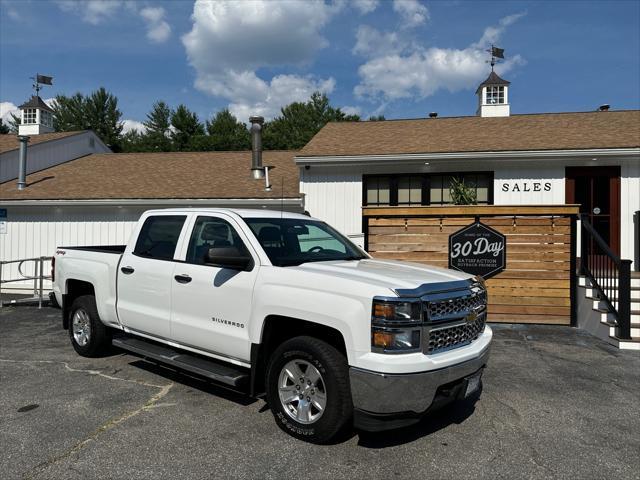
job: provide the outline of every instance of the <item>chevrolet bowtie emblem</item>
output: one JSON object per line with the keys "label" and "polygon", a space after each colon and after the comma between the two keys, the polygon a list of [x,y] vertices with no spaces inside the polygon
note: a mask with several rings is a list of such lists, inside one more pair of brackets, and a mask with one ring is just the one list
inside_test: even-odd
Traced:
{"label": "chevrolet bowtie emblem", "polygon": [[472,311],[465,316],[465,320],[467,323],[471,323],[477,320],[479,314],[474,311]]}

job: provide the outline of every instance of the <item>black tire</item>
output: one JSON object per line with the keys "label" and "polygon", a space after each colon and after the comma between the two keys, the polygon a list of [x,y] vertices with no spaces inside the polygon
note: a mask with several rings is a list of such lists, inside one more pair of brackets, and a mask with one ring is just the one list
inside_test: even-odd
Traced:
{"label": "black tire", "polygon": [[[345,355],[332,346],[325,342],[312,337],[300,336],[286,341],[275,350],[270,359],[266,377],[267,393],[267,400],[279,427],[290,435],[307,442],[320,444],[329,442],[348,427],[352,425],[353,407],[350,388],[348,364]],[[291,360],[302,360],[314,366],[321,375],[322,389],[326,396],[326,405],[320,417],[314,423],[308,424],[301,423],[292,417],[285,409],[279,395],[279,382],[281,371]]]}
{"label": "black tire", "polygon": [[[107,352],[111,344],[111,330],[103,324],[100,319],[97,310],[95,299],[94,295],[84,295],[76,298],[72,304],[69,315],[69,326],[68,330],[70,339],[73,347],[78,354],[84,357],[97,357],[102,355]],[[89,334],[86,344],[80,344],[74,335],[74,319],[77,314],[81,316],[85,313],[88,318]]]}

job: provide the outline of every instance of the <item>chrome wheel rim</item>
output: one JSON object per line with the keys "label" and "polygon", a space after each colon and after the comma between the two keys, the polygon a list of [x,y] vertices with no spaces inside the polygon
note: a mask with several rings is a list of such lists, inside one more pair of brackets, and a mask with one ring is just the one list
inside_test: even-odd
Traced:
{"label": "chrome wheel rim", "polygon": [[82,309],[77,309],[74,313],[72,320],[72,329],[73,337],[76,343],[80,346],[85,346],[89,343],[91,334],[90,327],[90,320],[89,316],[86,311]]}
{"label": "chrome wheel rim", "polygon": [[278,384],[280,402],[283,409],[289,417],[301,424],[311,424],[317,422],[321,417],[326,409],[327,397],[325,383],[319,370],[309,362],[301,359],[296,359],[287,363],[280,372]]}

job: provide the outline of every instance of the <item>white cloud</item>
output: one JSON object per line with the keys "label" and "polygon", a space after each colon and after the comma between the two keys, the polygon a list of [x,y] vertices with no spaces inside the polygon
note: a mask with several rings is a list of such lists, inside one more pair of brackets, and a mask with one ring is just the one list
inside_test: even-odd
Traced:
{"label": "white cloud", "polygon": [[250,0],[239,2],[216,2],[196,0],[192,16],[193,26],[191,31],[182,37],[189,61],[196,71],[195,87],[203,92],[228,99],[230,110],[243,121],[249,114],[262,114],[268,118],[277,113],[280,107],[292,101],[306,100],[314,90],[329,92],[334,88],[335,82],[332,78],[318,79],[311,76],[291,75],[278,75],[269,80],[264,80],[255,72],[262,67],[274,67],[286,65],[300,65],[310,62],[317,51],[328,44],[320,32],[333,15],[342,8],[342,3],[328,4],[321,0],[301,2],[296,0],[276,2],[265,0]]}
{"label": "white cloud", "polygon": [[400,39],[397,32],[382,32],[372,27],[365,25],[360,25],[356,34],[356,43],[352,51],[354,54],[358,54],[366,57],[381,56],[397,53],[403,50],[407,45]]}
{"label": "white cloud", "polygon": [[[412,45],[399,52],[383,54],[372,58],[358,69],[361,80],[354,90],[357,97],[385,101],[413,97],[423,98],[431,95],[441,88],[452,92],[475,87],[487,74],[485,46],[477,42],[464,49],[422,48]],[[525,63],[520,55],[516,55],[497,65],[495,70],[500,74],[504,74],[515,66]],[[493,39],[498,40],[506,27],[520,17],[510,16],[500,21],[498,27],[490,27]],[[487,38],[487,29],[481,40]]]}
{"label": "white cloud", "polygon": [[139,15],[145,24],[147,29],[146,37],[153,43],[161,43],[167,41],[171,34],[171,27],[165,19],[166,13],[165,8],[148,6],[138,10],[138,3],[134,0],[55,0],[61,10],[80,16],[84,22],[94,25],[98,25],[106,21],[118,18],[118,14],[135,14]]}
{"label": "white cloud", "polygon": [[141,9],[139,13],[142,18],[145,22],[147,26],[147,38],[151,41],[157,43],[165,42],[171,36],[171,26],[165,21],[166,12],[164,8],[160,7],[146,7]]}
{"label": "white cloud", "polygon": [[122,131],[123,133],[127,133],[133,130],[137,130],[139,133],[143,133],[147,130],[143,123],[138,121],[129,119],[126,119],[122,121],[123,125],[123,129]]}
{"label": "white cloud", "polygon": [[11,119],[11,113],[18,115],[20,111],[17,105],[11,102],[0,102],[0,117],[5,125],[7,125]]}
{"label": "white cloud", "polygon": [[417,0],[394,0],[393,5],[393,10],[399,14],[404,22],[404,27],[409,28],[419,26],[425,23],[430,17],[429,12],[426,6],[422,4]]}
{"label": "white cloud", "polygon": [[342,108],[341,106],[341,111],[347,115],[359,115],[359,117],[362,113],[361,108],[357,106],[343,106]]}
{"label": "white cloud", "polygon": [[108,19],[112,18],[120,8],[124,6],[127,2],[120,0],[57,0],[56,2],[62,10],[68,12],[81,16],[84,21],[93,25],[99,24]]}
{"label": "white cloud", "polygon": [[497,26],[490,26],[486,28],[480,40],[472,45],[472,47],[485,49],[496,43],[499,39],[507,27],[511,25],[521,18],[525,16],[526,12],[519,13],[507,16],[500,19]]}
{"label": "white cloud", "polygon": [[232,100],[228,107],[231,112],[241,121],[247,123],[250,115],[260,115],[268,119],[278,115],[282,106],[297,101],[307,101],[313,92],[318,91],[328,94],[332,92],[335,87],[335,80],[331,78],[324,80],[317,80],[311,77],[306,77],[295,75],[279,75],[272,78],[269,83],[248,72],[243,72],[246,74],[238,76],[238,87],[224,96]]}
{"label": "white cloud", "polygon": [[379,0],[352,0],[353,6],[358,10],[360,14],[364,15],[370,13],[374,11],[378,8],[379,4]]}

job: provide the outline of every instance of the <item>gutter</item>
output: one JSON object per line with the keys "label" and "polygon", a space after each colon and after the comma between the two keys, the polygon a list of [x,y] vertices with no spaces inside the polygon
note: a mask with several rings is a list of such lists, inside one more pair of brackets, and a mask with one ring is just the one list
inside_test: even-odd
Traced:
{"label": "gutter", "polygon": [[304,196],[299,197],[277,198],[254,198],[204,199],[200,198],[192,199],[97,199],[75,200],[64,199],[46,200],[8,200],[0,199],[3,206],[38,206],[44,208],[48,206],[152,206],[160,205],[197,206],[207,205],[212,206],[236,206],[240,207],[261,206],[271,207],[278,209],[282,205],[304,209],[305,201]]}
{"label": "gutter", "polygon": [[317,164],[356,165],[368,164],[366,165],[391,163],[395,164],[404,163],[417,163],[425,161],[431,161],[470,160],[497,159],[529,161],[535,159],[571,158],[590,157],[605,157],[636,156],[640,155],[640,147],[633,147],[629,148],[605,149],[544,150],[501,151],[465,152],[441,153],[423,153],[376,155],[314,156],[295,156],[295,163],[300,166]]}

